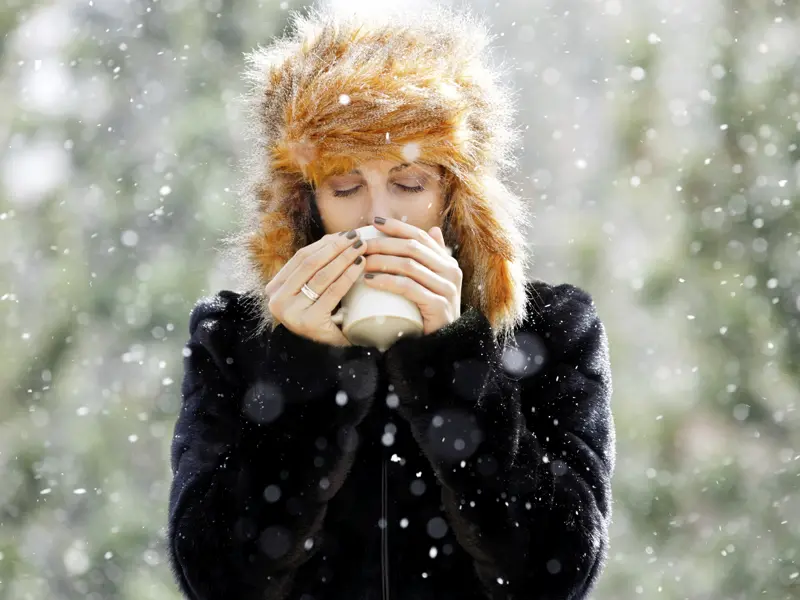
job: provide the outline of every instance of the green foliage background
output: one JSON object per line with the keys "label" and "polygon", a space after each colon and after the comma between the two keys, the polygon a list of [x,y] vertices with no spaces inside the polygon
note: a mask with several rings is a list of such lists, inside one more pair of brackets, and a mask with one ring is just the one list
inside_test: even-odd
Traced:
{"label": "green foliage background", "polygon": [[[800,178],[800,5],[784,0],[670,2],[606,0],[476,2],[470,5],[493,23],[499,57],[516,63],[520,124],[526,129],[515,186],[536,208],[529,239],[535,255],[532,277],[581,285],[592,293],[611,339],[619,452],[611,556],[594,598],[800,599],[800,420],[798,413],[800,362],[800,214],[797,207]],[[197,297],[236,285],[218,254],[221,238],[235,225],[238,160],[247,150],[233,100],[241,91],[242,53],[282,32],[291,3],[227,0],[8,0],[0,6],[0,308],[3,330],[0,340],[0,599],[177,599],[167,564],[164,539],[169,480],[169,444],[177,409],[189,310]]]}

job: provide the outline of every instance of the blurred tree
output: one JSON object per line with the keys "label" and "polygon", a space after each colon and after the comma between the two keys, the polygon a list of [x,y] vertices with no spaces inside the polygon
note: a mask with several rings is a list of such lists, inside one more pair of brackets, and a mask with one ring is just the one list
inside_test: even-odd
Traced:
{"label": "blurred tree", "polygon": [[169,0],[158,2],[22,3],[0,9],[4,67],[0,87],[9,101],[0,112],[0,130],[8,130],[9,146],[2,199],[4,280],[14,284],[0,305],[6,327],[15,332],[0,341],[7,357],[0,376],[0,458],[5,479],[0,494],[0,599],[18,600],[26,598],[177,598],[163,544],[169,474],[168,450],[177,408],[189,308],[206,290],[209,274],[219,267],[215,247],[224,227],[233,221],[239,135],[232,126],[229,102],[241,92],[242,52],[268,40],[285,25],[287,4],[210,0],[198,3]]}
{"label": "blurred tree", "polygon": [[[685,309],[698,374],[695,405],[690,412],[679,407],[662,422],[659,475],[642,529],[657,532],[652,541],[656,555],[689,556],[695,577],[662,580],[667,596],[742,599],[761,597],[784,599],[800,597],[800,524],[796,521],[800,500],[796,493],[800,468],[796,383],[800,377],[800,340],[798,322],[800,283],[800,213],[797,209],[800,168],[800,102],[796,34],[800,22],[797,5],[738,1],[726,4],[707,67],[709,87],[698,94],[709,106],[707,113],[694,113],[692,119],[707,119],[719,132],[705,143],[688,144],[678,167],[678,191],[685,214],[685,229],[679,245],[685,254],[663,258],[662,268],[647,281],[643,295],[651,306],[676,306]],[[634,132],[627,145],[631,159],[650,145],[637,143],[647,129],[635,119],[625,121]]]}

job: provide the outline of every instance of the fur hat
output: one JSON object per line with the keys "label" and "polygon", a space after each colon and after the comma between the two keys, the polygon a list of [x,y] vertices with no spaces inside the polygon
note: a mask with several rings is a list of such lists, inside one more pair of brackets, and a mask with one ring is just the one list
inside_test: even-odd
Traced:
{"label": "fur hat", "polygon": [[512,150],[520,134],[512,125],[514,94],[503,82],[511,79],[505,67],[488,65],[491,37],[484,22],[470,13],[433,4],[418,12],[401,8],[357,15],[328,5],[290,13],[289,34],[247,54],[243,76],[249,87],[240,98],[246,117],[246,135],[253,140],[252,152],[244,159],[245,176],[239,191],[243,210],[242,226],[225,240],[238,271],[253,298],[258,302],[262,325],[275,324],[262,289],[300,248],[314,241],[313,191],[328,175],[347,172],[366,160],[382,159],[444,166],[447,198],[442,231],[447,245],[453,249],[463,271],[462,302],[467,307],[475,307],[485,314],[496,334],[508,334],[525,318],[527,249],[522,231],[528,217],[526,206],[501,180],[516,166]]}

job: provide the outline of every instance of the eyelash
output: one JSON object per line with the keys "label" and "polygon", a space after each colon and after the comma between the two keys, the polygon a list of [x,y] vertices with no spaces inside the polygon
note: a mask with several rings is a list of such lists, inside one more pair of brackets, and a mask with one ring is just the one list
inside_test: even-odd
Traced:
{"label": "eyelash", "polygon": [[[335,197],[345,197],[350,196],[356,193],[360,186],[358,186],[349,190],[336,190],[333,192]],[[418,193],[424,190],[424,186],[418,186],[412,187],[406,186],[399,184],[395,184],[404,191],[411,193]]]}

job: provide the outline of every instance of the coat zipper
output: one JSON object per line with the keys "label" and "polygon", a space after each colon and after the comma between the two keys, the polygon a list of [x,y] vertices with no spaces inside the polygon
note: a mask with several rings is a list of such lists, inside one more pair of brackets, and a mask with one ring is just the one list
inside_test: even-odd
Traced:
{"label": "coat zipper", "polygon": [[381,534],[381,563],[382,585],[382,600],[390,600],[389,556],[388,535],[389,526],[388,519],[388,484],[387,463],[384,450],[382,461],[382,474],[381,481],[382,485],[381,494],[381,523],[382,527]]}
{"label": "coat zipper", "polygon": [[[389,543],[389,526],[388,470],[387,457],[389,448],[379,439],[382,460],[381,483],[381,588],[381,594],[382,600],[390,600]],[[385,375],[384,363],[385,355],[382,351],[379,359],[381,376]],[[385,403],[381,408],[381,412],[387,413]],[[387,386],[391,390],[392,386]]]}

